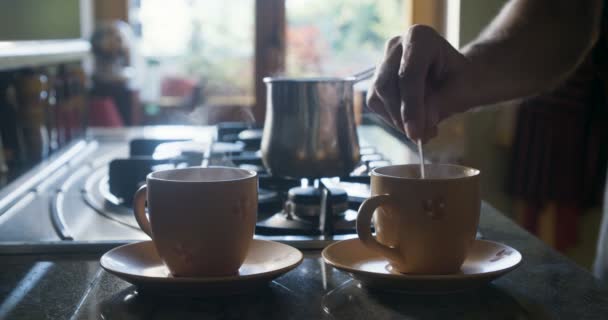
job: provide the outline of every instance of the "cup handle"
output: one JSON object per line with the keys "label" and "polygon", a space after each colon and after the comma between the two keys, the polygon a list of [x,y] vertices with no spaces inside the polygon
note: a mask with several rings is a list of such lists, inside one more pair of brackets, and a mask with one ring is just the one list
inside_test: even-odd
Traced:
{"label": "cup handle", "polygon": [[139,226],[146,234],[152,238],[151,226],[148,218],[146,214],[147,185],[142,185],[137,191],[134,196],[133,203],[133,207],[136,220]]}
{"label": "cup handle", "polygon": [[391,260],[397,261],[402,260],[399,250],[395,248],[384,245],[377,241],[371,232],[371,219],[375,210],[381,205],[390,201],[392,196],[385,194],[381,195],[376,195],[369,198],[364,201],[359,208],[356,224],[357,233],[360,240],[364,245],[371,249],[379,252],[383,255]]}

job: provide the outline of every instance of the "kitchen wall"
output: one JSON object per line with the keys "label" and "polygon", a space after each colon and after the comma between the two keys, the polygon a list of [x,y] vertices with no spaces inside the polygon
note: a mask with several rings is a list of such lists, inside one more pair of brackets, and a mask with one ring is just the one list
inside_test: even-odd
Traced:
{"label": "kitchen wall", "polygon": [[[509,215],[513,212],[511,198],[504,193],[505,177],[508,173],[509,167],[510,147],[514,124],[515,110],[512,103],[507,102],[493,107],[458,115],[445,121],[441,126],[439,137],[429,143],[427,154],[437,161],[446,162],[458,162],[478,168],[482,170],[482,187],[484,199],[503,212]],[[449,39],[463,46],[475,39],[508,0],[460,0],[459,12],[460,28],[458,32],[458,39]]]}
{"label": "kitchen wall", "polygon": [[[513,103],[506,102],[499,104],[492,108],[484,108],[484,110],[470,113],[464,117],[464,161],[471,165],[481,169],[484,173],[482,177],[483,191],[485,199],[500,210],[511,215],[513,211],[512,199],[505,192],[506,180],[509,170],[510,149],[514,126],[516,109]],[[496,15],[507,1],[503,0],[461,0],[460,15],[460,44],[465,45],[476,38],[480,31],[491,22],[492,18]]]}
{"label": "kitchen wall", "polygon": [[14,1],[0,1],[0,41],[11,40],[40,40],[55,39],[80,38],[80,0],[16,0]]}
{"label": "kitchen wall", "polygon": [[99,22],[106,21],[121,20],[127,22],[129,21],[129,0],[94,0],[94,4],[95,20]]}
{"label": "kitchen wall", "polygon": [[[486,107],[481,110],[459,115],[447,120],[441,125],[439,137],[429,144],[427,154],[442,162],[460,162],[481,169],[482,173],[482,195],[484,199],[504,213],[514,218],[517,207],[514,201],[505,191],[507,178],[510,172],[511,147],[515,128],[516,108],[514,102],[504,102],[492,107]],[[500,10],[508,0],[460,0],[458,17],[460,21],[457,43],[462,47],[475,38]],[[579,225],[579,240],[575,246],[567,250],[566,254],[583,267],[589,268],[594,260],[597,241],[598,229],[601,218],[601,207],[591,209],[582,216]],[[547,212],[541,214],[546,216]]]}
{"label": "kitchen wall", "polygon": [[460,44],[464,45],[474,39],[479,33],[492,19],[499,11],[504,4],[508,2],[507,0],[460,0],[460,28],[459,32],[460,40]]}

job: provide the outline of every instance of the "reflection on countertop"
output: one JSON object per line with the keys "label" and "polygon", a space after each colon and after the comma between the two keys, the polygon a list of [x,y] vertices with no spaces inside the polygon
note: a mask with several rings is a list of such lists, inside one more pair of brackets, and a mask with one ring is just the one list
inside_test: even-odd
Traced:
{"label": "reflection on countertop", "polygon": [[456,294],[415,296],[394,292],[382,292],[365,289],[348,275],[324,264],[318,251],[304,251],[305,259],[299,267],[273,281],[266,287],[247,294],[232,296],[205,296],[203,292],[197,297],[162,297],[142,291],[101,269],[98,259],[107,247],[98,246],[96,251],[48,254],[20,253],[4,245],[0,246],[0,319],[185,319],[194,318],[249,319],[496,319],[603,319],[608,312],[608,291],[589,273],[549,248],[492,208],[484,204],[482,209],[481,230],[485,238],[506,243],[520,251],[524,257],[522,267],[478,290]]}

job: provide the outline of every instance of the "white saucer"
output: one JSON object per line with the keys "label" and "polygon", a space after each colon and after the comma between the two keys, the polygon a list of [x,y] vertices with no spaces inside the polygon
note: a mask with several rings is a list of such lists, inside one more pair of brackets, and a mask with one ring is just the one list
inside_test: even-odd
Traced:
{"label": "white saucer", "polygon": [[293,269],[301,263],[303,256],[299,250],[290,246],[276,242],[253,239],[246,259],[236,275],[219,277],[173,277],[160,258],[152,241],[146,241],[124,245],[113,249],[103,255],[100,261],[103,268],[107,271],[132,284],[136,285],[141,290],[157,292],[164,294],[194,294],[199,295],[232,294],[246,291],[264,285],[273,279]]}
{"label": "white saucer", "polygon": [[399,273],[393,270],[386,259],[378,253],[364,246],[359,239],[351,239],[332,244],[324,249],[322,254],[326,263],[338,269],[348,272],[366,287],[390,290],[395,290],[418,294],[445,293],[468,290],[482,286],[518,267],[522,260],[522,255],[516,250],[506,245],[486,240],[476,240],[463,264],[459,273],[443,275],[419,275]]}

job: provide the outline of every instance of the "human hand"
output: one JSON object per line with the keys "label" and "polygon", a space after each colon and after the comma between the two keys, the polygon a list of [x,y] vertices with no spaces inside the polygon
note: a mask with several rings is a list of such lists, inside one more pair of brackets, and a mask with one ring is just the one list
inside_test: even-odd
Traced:
{"label": "human hand", "polygon": [[407,135],[409,139],[427,141],[437,135],[437,126],[440,121],[452,114],[467,109],[466,97],[473,86],[464,85],[464,76],[470,63],[465,57],[434,30],[427,26],[415,25],[410,27],[405,36],[398,36],[389,40],[386,45],[384,59],[377,68],[372,86],[368,92],[367,99],[368,107],[390,124]]}

